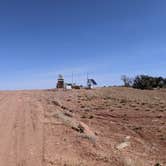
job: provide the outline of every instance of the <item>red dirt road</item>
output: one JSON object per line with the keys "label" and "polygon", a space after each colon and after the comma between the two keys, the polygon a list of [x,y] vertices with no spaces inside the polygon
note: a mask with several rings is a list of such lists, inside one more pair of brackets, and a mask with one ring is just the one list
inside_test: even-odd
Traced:
{"label": "red dirt road", "polygon": [[12,93],[4,93],[0,95],[0,165],[5,166],[42,166],[43,164],[43,122],[42,124],[43,116],[43,111],[40,103],[36,102],[34,106],[32,103],[34,98],[31,98],[25,94],[20,92]]}

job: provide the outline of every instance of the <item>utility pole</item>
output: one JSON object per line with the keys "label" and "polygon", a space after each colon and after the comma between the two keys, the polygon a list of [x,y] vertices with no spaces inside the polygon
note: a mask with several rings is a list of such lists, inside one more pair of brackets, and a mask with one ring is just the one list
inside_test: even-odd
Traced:
{"label": "utility pole", "polygon": [[90,88],[89,75],[88,71],[87,74],[87,87]]}
{"label": "utility pole", "polygon": [[73,71],[72,73],[72,86],[73,84]]}

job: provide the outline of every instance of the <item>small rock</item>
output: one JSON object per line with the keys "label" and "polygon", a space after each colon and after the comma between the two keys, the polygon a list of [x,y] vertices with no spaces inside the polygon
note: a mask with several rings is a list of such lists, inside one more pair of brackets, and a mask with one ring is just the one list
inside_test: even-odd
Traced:
{"label": "small rock", "polygon": [[160,100],[160,98],[158,97],[154,97],[155,100]]}
{"label": "small rock", "polygon": [[126,136],[125,138],[126,142],[128,139],[129,141],[131,137],[130,136]]}
{"label": "small rock", "polygon": [[115,147],[119,150],[121,150],[129,146],[130,146],[130,142],[124,142],[120,144]]}
{"label": "small rock", "polygon": [[155,166],[162,166],[158,163],[156,163]]}

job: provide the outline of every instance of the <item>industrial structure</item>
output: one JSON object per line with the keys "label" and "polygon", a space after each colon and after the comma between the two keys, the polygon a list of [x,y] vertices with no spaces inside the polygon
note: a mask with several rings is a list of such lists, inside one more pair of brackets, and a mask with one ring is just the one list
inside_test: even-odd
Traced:
{"label": "industrial structure", "polygon": [[88,89],[90,89],[95,88],[93,87],[97,85],[97,82],[93,79],[89,79],[88,77],[87,81],[87,85]]}
{"label": "industrial structure", "polygon": [[89,79],[87,74],[87,86],[83,87],[85,86],[75,84],[74,82],[73,84],[73,73],[72,76],[72,83],[65,83],[65,82],[63,77],[60,73],[57,80],[57,83],[56,88],[59,89],[69,90],[74,89],[80,89],[84,88],[86,89],[90,89],[95,88],[93,87],[97,85],[97,82],[93,79]]}
{"label": "industrial structure", "polygon": [[59,89],[64,89],[64,84],[65,86],[64,82],[64,79],[62,75],[60,74],[59,74],[56,87]]}

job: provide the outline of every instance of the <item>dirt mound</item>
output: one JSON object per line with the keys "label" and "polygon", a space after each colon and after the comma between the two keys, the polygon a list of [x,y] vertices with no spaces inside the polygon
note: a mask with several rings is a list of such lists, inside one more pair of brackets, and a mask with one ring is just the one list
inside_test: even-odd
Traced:
{"label": "dirt mound", "polygon": [[88,139],[94,142],[95,144],[96,138],[96,137],[94,133],[89,127],[89,126],[82,122],[75,119],[72,114],[68,111],[68,113],[65,109],[65,111],[57,111],[52,115],[55,117],[60,119],[66,126],[70,127],[76,131],[82,134],[81,136],[83,136],[83,137]]}

